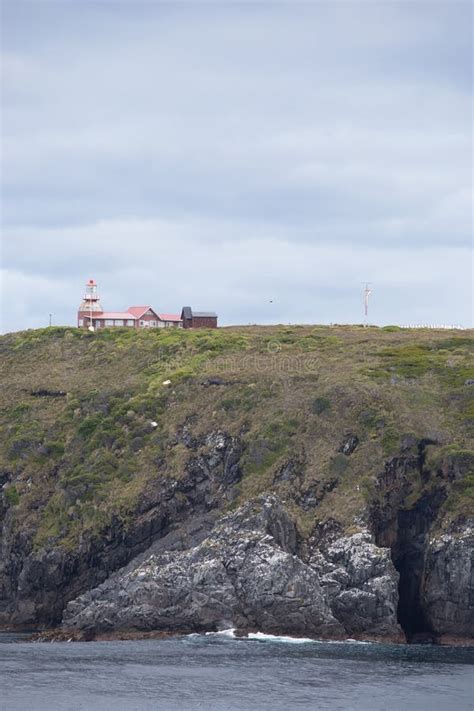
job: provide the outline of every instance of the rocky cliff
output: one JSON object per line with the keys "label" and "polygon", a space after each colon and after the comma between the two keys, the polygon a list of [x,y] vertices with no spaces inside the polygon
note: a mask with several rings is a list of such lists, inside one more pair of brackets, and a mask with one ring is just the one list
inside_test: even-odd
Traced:
{"label": "rocky cliff", "polygon": [[348,637],[420,640],[466,640],[474,635],[473,492],[471,340],[458,334],[358,328],[278,327],[186,333],[131,333],[120,329],[93,334],[58,328],[0,338],[4,378],[1,407],[2,444],[0,474],[0,624],[12,626],[63,626],[89,635],[116,630],[206,631],[232,625],[241,629],[335,638]]}
{"label": "rocky cliff", "polygon": [[322,589],[317,571],[297,556],[297,537],[295,527],[278,500],[269,497],[255,504],[248,504],[220,520],[209,535],[200,543],[184,551],[153,554],[132,568],[114,575],[100,586],[68,604],[63,621],[67,626],[100,631],[111,629],[162,629],[195,631],[219,629],[222,625],[273,632],[303,633],[326,636],[343,633],[343,629],[334,617]]}

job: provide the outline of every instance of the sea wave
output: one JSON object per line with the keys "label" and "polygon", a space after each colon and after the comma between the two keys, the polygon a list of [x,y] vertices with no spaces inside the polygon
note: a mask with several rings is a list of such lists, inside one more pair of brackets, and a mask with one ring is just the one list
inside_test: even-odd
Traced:
{"label": "sea wave", "polygon": [[280,635],[275,635],[259,632],[249,633],[246,638],[252,640],[263,641],[284,643],[297,644],[316,643],[319,641],[309,638],[300,638],[288,636]]}
{"label": "sea wave", "polygon": [[343,644],[366,645],[373,644],[369,641],[364,641],[351,638],[343,640],[320,640],[312,638],[302,637],[296,637],[285,635],[275,635],[258,631],[241,634],[236,634],[236,628],[231,627],[216,631],[203,633],[194,633],[187,635],[188,639],[216,638],[237,640],[242,641],[252,641],[276,643],[291,644]]}
{"label": "sea wave", "polygon": [[206,632],[205,635],[207,637],[223,637],[233,639],[237,638],[236,637],[235,632],[235,628],[227,628],[229,629],[224,629],[219,631],[213,632]]}

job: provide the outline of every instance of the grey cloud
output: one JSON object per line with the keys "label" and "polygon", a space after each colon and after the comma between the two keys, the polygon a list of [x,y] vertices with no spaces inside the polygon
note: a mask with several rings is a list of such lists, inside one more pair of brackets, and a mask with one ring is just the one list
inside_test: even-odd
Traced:
{"label": "grey cloud", "polygon": [[[471,280],[466,260],[472,233],[470,84],[471,72],[470,4],[461,2],[338,3],[109,3],[23,2],[4,2],[2,155],[4,159],[2,211],[3,229],[2,266],[18,311],[6,310],[4,329],[42,323],[44,309],[25,296],[24,285],[44,295],[62,293],[61,320],[73,321],[78,287],[91,272],[100,279],[113,307],[155,299],[164,308],[179,308],[181,301],[203,301],[199,307],[219,308],[227,321],[272,320],[359,320],[356,294],[361,278],[379,282],[379,320],[408,320],[407,307],[425,320],[470,321]],[[398,291],[391,274],[401,283],[424,284],[411,301]],[[278,286],[278,308],[261,307]],[[154,267],[142,264],[147,249],[154,253]],[[186,269],[184,250],[199,273]],[[438,298],[450,278],[457,286]]]}
{"label": "grey cloud", "polygon": [[[437,313],[436,322],[465,323],[470,320],[470,302],[463,298],[469,278],[469,249],[457,247],[413,248],[408,256],[397,248],[348,246],[342,251],[338,245],[308,243],[295,246],[291,239],[267,231],[254,232],[238,242],[205,239],[212,225],[203,224],[173,226],[162,221],[108,223],[76,229],[62,235],[70,246],[68,263],[61,263],[62,251],[57,252],[57,234],[45,232],[35,244],[27,235],[16,241],[18,251],[30,244],[30,269],[8,273],[4,286],[8,293],[22,296],[15,303],[29,301],[30,323],[42,324],[51,310],[58,322],[73,322],[85,278],[93,275],[98,281],[106,308],[124,308],[134,302],[150,302],[163,311],[174,311],[189,302],[219,311],[222,323],[245,322],[337,322],[361,320],[361,281],[367,274],[375,283],[372,316],[375,322],[428,322],[432,313]],[[42,250],[45,264],[51,264],[40,277],[35,267]],[[42,295],[49,281],[51,285],[48,298]],[[14,321],[14,314],[9,313],[5,328]],[[92,263],[87,256],[92,253],[97,256]]]}

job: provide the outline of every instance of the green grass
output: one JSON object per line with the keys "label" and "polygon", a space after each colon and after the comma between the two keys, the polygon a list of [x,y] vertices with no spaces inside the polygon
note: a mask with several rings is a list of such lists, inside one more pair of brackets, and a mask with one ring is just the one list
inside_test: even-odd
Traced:
{"label": "green grass", "polygon": [[297,418],[283,418],[281,419],[268,422],[266,426],[258,433],[252,433],[252,436],[248,438],[247,450],[243,460],[243,468],[245,474],[260,474],[268,470],[285,454],[290,455],[292,441],[297,433],[299,424]]}
{"label": "green grass", "polygon": [[20,502],[20,495],[15,485],[6,488],[4,492],[5,500],[9,506],[17,506]]}
{"label": "green grass", "polygon": [[311,406],[311,411],[313,414],[320,415],[324,412],[330,409],[331,405],[330,400],[324,397],[317,397],[312,401]]}
{"label": "green grass", "polygon": [[343,475],[349,467],[350,463],[347,457],[340,453],[338,453],[332,457],[330,461],[329,470],[330,474],[334,476],[339,477]]}
{"label": "green grass", "polygon": [[[184,422],[191,418],[195,438],[221,429],[243,440],[243,474],[237,503],[264,491],[275,490],[295,507],[298,489],[336,479],[340,482],[313,512],[299,512],[304,530],[331,516],[350,527],[363,509],[386,459],[399,451],[401,436],[409,431],[422,438],[432,433],[459,453],[472,451],[473,391],[463,384],[472,374],[472,340],[465,334],[422,330],[408,331],[395,327],[378,328],[306,326],[254,326],[203,331],[104,329],[97,333],[57,327],[4,335],[0,340],[3,369],[0,402],[0,467],[12,477],[3,497],[15,510],[15,521],[33,531],[36,546],[74,545],[85,536],[99,536],[114,516],[131,522],[137,501],[164,478],[183,478],[188,458],[197,455],[182,444],[172,444]],[[443,484],[447,487],[446,521],[465,511],[472,492],[471,474],[463,471],[457,480]],[[296,459],[305,463],[297,483],[275,482],[275,475],[285,462]],[[361,444],[349,459],[337,452],[347,430],[358,434]],[[31,392],[41,389],[66,392],[66,398],[32,397]],[[203,387],[205,379],[219,375],[222,385]]]}
{"label": "green grass", "polygon": [[460,337],[441,340],[434,343],[412,343],[381,349],[378,354],[381,360],[379,366],[369,372],[375,377],[396,375],[400,377],[411,379],[419,378],[429,373],[433,374],[448,386],[462,385],[465,380],[474,376],[474,369],[472,363],[472,340],[467,338]]}

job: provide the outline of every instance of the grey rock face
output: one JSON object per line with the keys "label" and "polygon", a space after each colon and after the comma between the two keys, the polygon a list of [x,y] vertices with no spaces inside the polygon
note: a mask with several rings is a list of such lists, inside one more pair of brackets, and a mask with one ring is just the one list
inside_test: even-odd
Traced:
{"label": "grey rock face", "polygon": [[337,622],[327,604],[316,570],[302,561],[296,554],[296,533],[294,525],[277,499],[270,496],[260,501],[258,506],[248,504],[219,522],[208,537],[196,546],[186,551],[152,555],[132,570],[117,573],[102,585],[69,603],[64,614],[64,626],[97,631],[108,629],[124,629],[211,630],[223,625],[232,625],[243,628],[256,628],[268,632],[302,633],[325,636],[344,635],[344,628]]}
{"label": "grey rock face", "polygon": [[435,537],[429,541],[425,566],[425,577],[423,593],[423,604],[427,620],[435,634],[453,636],[474,637],[474,520],[471,524],[455,532]]}
{"label": "grey rock face", "polygon": [[[425,467],[425,451],[427,446],[435,444],[435,438],[427,436],[420,440],[406,435],[402,444],[407,454],[389,459],[377,480],[378,497],[371,509],[370,518],[376,541],[381,546],[390,546],[392,559],[400,575],[398,616],[409,640],[415,641],[419,637],[435,639],[444,636],[467,638],[474,636],[474,522],[461,518],[445,533],[436,533],[438,513],[446,498],[445,482],[461,480],[468,474],[472,466],[472,456],[466,452],[450,453],[444,456],[435,473]],[[412,495],[415,482],[431,481],[433,486],[407,505],[407,498]]]}
{"label": "grey rock face", "polygon": [[188,550],[157,552],[113,575],[102,585],[69,603],[63,621],[65,626],[97,632],[112,629],[211,630],[223,625],[260,629],[267,632],[337,636],[364,634],[398,637],[402,634],[396,618],[398,575],[392,563],[389,550],[377,547],[367,531],[345,537],[335,530],[315,542],[308,555],[301,557],[295,527],[280,501],[275,496],[268,496],[221,519],[208,536]]}
{"label": "grey rock face", "polygon": [[[130,526],[126,530],[121,519],[114,518],[99,538],[85,539],[73,550],[53,546],[35,551],[32,542],[34,531],[15,531],[10,511],[3,512],[0,499],[0,624],[41,624],[54,625],[60,622],[65,605],[84,591],[97,586],[176,527],[185,535],[186,521],[204,516],[210,520],[214,518],[214,510],[234,496],[234,486],[241,477],[240,460],[242,445],[238,439],[220,431],[210,432],[202,441],[194,440],[184,425],[176,440],[183,443],[191,450],[205,447],[205,453],[191,457],[184,477],[179,480],[168,478],[157,480],[156,485],[145,493],[138,503]],[[4,483],[9,479],[5,476],[0,480]]]}
{"label": "grey rock face", "polygon": [[[184,444],[190,454],[181,476],[157,478],[138,501],[129,526],[114,518],[98,538],[83,539],[73,551],[52,545],[38,550],[33,547],[34,530],[14,528],[14,511],[0,501],[0,624],[57,624],[63,617],[65,626],[94,632],[115,629],[211,630],[225,624],[271,632],[323,636],[373,636],[402,638],[396,614],[408,636],[423,633],[465,638],[474,635],[474,521],[461,521],[446,534],[433,535],[440,505],[444,500],[444,483],[463,479],[473,461],[466,453],[450,454],[433,474],[424,469],[424,448],[430,440],[404,436],[401,455],[388,459],[375,484],[375,497],[366,513],[355,521],[362,531],[348,536],[335,521],[318,524],[318,503],[339,483],[338,477],[306,480],[303,458],[294,457],[283,463],[274,476],[274,487],[305,512],[314,512],[315,535],[303,541],[280,500],[269,495],[222,518],[222,509],[238,495],[244,442],[220,430],[194,436],[189,417],[169,445]],[[428,494],[406,507],[415,481],[427,481],[431,475],[435,485]],[[258,463],[272,443],[256,439],[246,453]],[[10,474],[1,472],[0,485],[9,483]],[[351,447],[335,456],[345,461]]]}
{"label": "grey rock face", "polygon": [[401,636],[401,630],[397,621],[398,587],[398,574],[392,562],[389,549],[376,546],[371,535],[367,531],[348,536],[338,536],[334,531],[327,539],[319,542],[318,547],[311,556],[309,562],[319,572],[322,586],[327,594],[330,606],[334,615],[344,626],[347,633],[351,634],[366,633],[376,635]]}
{"label": "grey rock face", "polygon": [[[190,459],[187,465],[185,482],[180,484],[181,488],[188,494],[194,489],[193,503],[204,503],[208,509],[217,505],[216,493],[219,498],[232,498],[232,486],[239,481],[242,475],[240,464],[240,460],[242,452],[242,446],[239,440],[221,431],[211,433],[205,438],[203,444],[210,450],[205,454],[200,454]],[[186,446],[190,445],[185,442]]]}
{"label": "grey rock face", "polygon": [[354,434],[350,434],[345,437],[338,451],[348,456],[352,454],[358,446],[359,442],[359,438]]}

